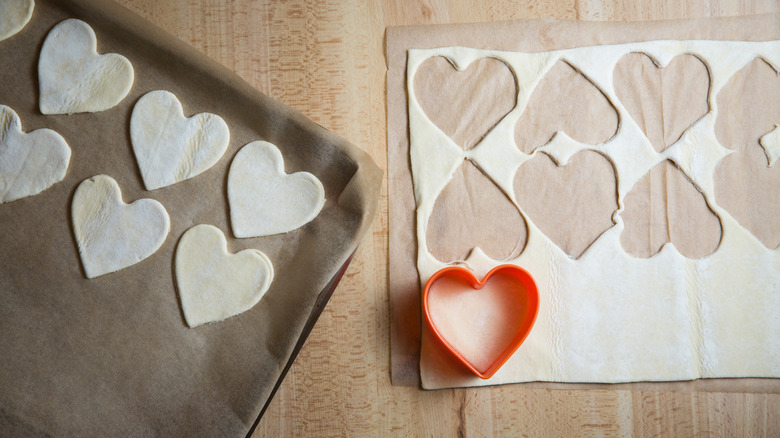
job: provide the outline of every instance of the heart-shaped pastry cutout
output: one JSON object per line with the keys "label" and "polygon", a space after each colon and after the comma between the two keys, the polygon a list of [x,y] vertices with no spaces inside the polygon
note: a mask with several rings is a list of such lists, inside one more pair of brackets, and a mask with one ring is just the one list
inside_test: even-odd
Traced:
{"label": "heart-shaped pastry cutout", "polygon": [[247,249],[234,254],[228,253],[226,240],[222,232],[214,226],[201,224],[188,229],[181,238],[176,250],[175,265],[175,275],[183,312],[188,325],[192,328],[202,324],[220,321],[248,310],[258,303],[270,286],[274,275],[272,264],[266,255],[259,250]]}
{"label": "heart-shaped pastry cutout", "polygon": [[514,265],[501,265],[492,270],[479,282],[470,270],[460,267],[447,267],[437,272],[428,280],[423,293],[423,305],[425,317],[434,333],[453,355],[480,378],[488,379],[504,364],[526,339],[534,324],[539,310],[539,292],[533,277],[526,270]]}
{"label": "heart-shaped pastry cutout", "polygon": [[105,175],[99,175],[83,181],[78,187],[72,200],[71,211],[75,237],[86,276],[92,278],[116,271],[133,265],[149,257],[161,247],[170,229],[170,220],[167,211],[158,201],[150,199],[140,199],[130,204],[125,204],[122,200],[120,188],[114,179]]}
{"label": "heart-shaped pastry cutout", "polygon": [[8,38],[14,35],[22,29],[29,21],[32,15],[34,7],[34,0],[12,0],[10,1],[4,1],[0,2],[0,41]]}
{"label": "heart-shaped pastry cutout", "polygon": [[625,209],[621,214],[626,225],[621,235],[621,244],[628,253],[637,257],[649,257],[657,253],[667,242],[671,242],[683,256],[693,259],[704,257],[714,252],[720,243],[722,232],[720,220],[711,209],[702,194],[680,169],[667,159],[653,168],[637,182],[625,198]]}
{"label": "heart-shaped pastry cutout", "polygon": [[780,74],[769,64],[760,57],[752,61],[735,74],[717,96],[719,114],[716,120],[715,130],[719,143],[735,152],[722,159],[716,168],[714,177],[716,202],[730,213],[742,226],[748,230],[769,249],[780,248],[780,164],[775,160],[780,152],[779,142],[780,128],[775,127],[780,123]]}
{"label": "heart-shaped pastry cutout", "polygon": [[651,58],[642,53],[632,53],[623,57],[616,66],[614,72],[614,83],[616,94],[637,124],[641,128],[656,151],[661,152],[676,142],[691,125],[709,112],[708,98],[710,82],[708,69],[700,59],[693,55],[680,55],[671,60],[665,68],[658,67]]}
{"label": "heart-shaped pastry cutout", "polygon": [[228,177],[228,195],[233,233],[237,238],[256,237],[284,233],[297,229],[314,219],[325,204],[324,189],[320,181],[309,172],[297,172],[289,175],[284,173],[284,162],[281,153],[273,144],[263,141],[255,141],[244,146],[236,155],[231,165]]}
{"label": "heart-shaped pastry cutout", "polygon": [[452,262],[466,259],[473,248],[478,247],[487,255],[496,260],[509,260],[519,255],[524,248],[527,240],[527,224],[517,208],[497,185],[469,160],[465,160],[436,199],[426,229],[426,243],[431,254],[439,260],[446,262]]}
{"label": "heart-shaped pastry cutout", "polygon": [[131,115],[130,126],[131,139],[134,151],[146,189],[151,190],[171,185],[198,175],[211,167],[220,159],[226,150],[229,142],[229,133],[228,126],[220,116],[208,113],[200,113],[186,119],[181,105],[175,94],[162,90],[157,90],[145,94],[136,104]]}
{"label": "heart-shaped pastry cutout", "polygon": [[39,129],[29,133],[24,133],[21,128],[21,121],[15,112],[9,107],[0,104],[0,204],[40,193],[54,184],[62,180],[67,172],[71,151],[64,139],[57,133],[49,129]]}
{"label": "heart-shaped pastry cutout", "polygon": [[114,107],[127,95],[132,86],[134,75],[131,63],[123,56],[111,53],[102,55],[97,54],[97,42],[95,34],[91,27],[82,21],[75,19],[68,19],[59,23],[50,31],[43,44],[38,65],[40,93],[40,109],[43,114],[70,114],[84,112],[98,112]]}
{"label": "heart-shaped pastry cutout", "polygon": [[414,88],[417,99],[429,119],[454,141],[464,149],[472,148],[506,115],[516,106],[517,88],[514,75],[507,65],[495,58],[486,58],[475,60],[464,71],[458,71],[445,57],[435,57],[427,60],[420,65],[414,77]]}
{"label": "heart-shaped pastry cutout", "polygon": [[617,112],[609,100],[596,85],[565,61],[558,61],[545,75],[533,90],[526,107],[515,128],[515,140],[520,150],[529,154],[537,148],[549,143],[557,132],[564,132],[573,139],[588,144],[597,144],[607,141],[616,133],[618,125]]}
{"label": "heart-shaped pastry cutout", "polygon": [[540,153],[519,167],[514,182],[514,188],[518,203],[523,210],[547,237],[570,256],[576,259],[605,231],[614,225],[612,215],[617,209],[617,182],[615,172],[611,162],[604,156],[597,152],[585,150],[573,155],[565,165],[559,166],[546,154]]}

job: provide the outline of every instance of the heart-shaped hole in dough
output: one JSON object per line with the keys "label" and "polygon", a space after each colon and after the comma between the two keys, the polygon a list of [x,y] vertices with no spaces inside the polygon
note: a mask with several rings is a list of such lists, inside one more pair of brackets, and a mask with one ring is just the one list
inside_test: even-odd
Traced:
{"label": "heart-shaped hole in dough", "polygon": [[717,138],[722,145],[736,151],[719,162],[714,175],[716,202],[725,209],[768,248],[773,249],[780,247],[780,164],[776,161],[770,166],[771,158],[775,149],[771,147],[771,137],[778,132],[775,125],[780,123],[780,75],[764,59],[755,59],[734,75],[717,96],[720,111],[715,125]]}
{"label": "heart-shaped hole in dough", "polygon": [[546,236],[570,256],[576,259],[605,231],[614,225],[612,217],[617,208],[617,181],[612,163],[603,155],[597,152],[585,150],[573,155],[565,165],[558,166],[548,154],[539,153],[520,167],[515,177],[514,186],[518,204],[529,217]]}
{"label": "heart-shaped hole in dough", "polygon": [[628,253],[638,257],[647,258],[657,253],[667,242],[671,242],[684,257],[696,259],[712,254],[719,245],[722,234],[722,227],[719,219],[711,209],[702,194],[680,169],[669,160],[665,160],[651,169],[648,173],[637,182],[625,198],[625,209],[621,214],[626,226],[621,235],[621,244]]}
{"label": "heart-shaped hole in dough", "polygon": [[617,112],[602,91],[581,73],[564,61],[558,61],[541,80],[532,93],[525,109],[516,126],[515,133],[515,140],[520,150],[528,154],[549,142],[557,132],[564,132],[573,139],[588,144],[598,144],[606,141],[613,137],[617,130],[618,124]]}
{"label": "heart-shaped hole in dough", "polygon": [[517,88],[514,75],[507,65],[495,58],[486,58],[475,60],[464,71],[458,71],[445,57],[434,57],[427,60],[420,65],[414,77],[414,89],[417,100],[430,120],[454,141],[465,150],[471,149],[506,115],[516,106]]}
{"label": "heart-shaped hole in dough", "polygon": [[508,260],[520,254],[525,246],[527,238],[527,226],[519,211],[500,188],[469,160],[465,160],[436,199],[426,230],[426,240],[429,251],[437,259],[448,262],[466,259],[473,248],[478,247],[487,255],[496,260]]}
{"label": "heart-shaped hole in dough", "polygon": [[615,67],[613,80],[617,96],[644,133],[656,151],[661,152],[676,142],[689,127],[709,112],[708,98],[710,82],[709,72],[705,64],[694,55],[680,55],[671,60],[666,67],[661,68],[648,56],[642,53],[630,53],[622,58]]}

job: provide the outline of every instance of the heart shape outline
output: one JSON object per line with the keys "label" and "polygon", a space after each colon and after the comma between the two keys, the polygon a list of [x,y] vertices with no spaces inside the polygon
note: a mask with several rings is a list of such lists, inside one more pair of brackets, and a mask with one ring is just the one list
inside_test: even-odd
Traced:
{"label": "heart shape outline", "polygon": [[717,251],[723,237],[723,225],[720,218],[711,207],[702,191],[674,161],[667,159],[655,165],[633,185],[623,198],[623,209],[620,214],[625,224],[620,235],[621,248],[632,256],[639,258],[649,258],[660,252],[665,245],[672,245],[683,256],[689,259],[701,259]]}
{"label": "heart shape outline", "polygon": [[[528,226],[526,219],[499,186],[489,177],[471,160],[463,160],[449,181],[436,197],[426,228],[425,238],[428,250],[438,261],[449,262],[467,259],[476,248],[480,248],[487,256],[497,260],[510,260],[516,258],[525,248],[528,238]],[[471,197],[472,193],[480,193],[479,197]],[[492,226],[485,227],[486,222]]]}
{"label": "heart shape outline", "polygon": [[165,90],[156,90],[147,93],[136,102],[130,118],[130,133],[133,150],[147,190],[153,190],[175,184],[194,177],[206,171],[219,161],[227,149],[230,135],[226,122],[219,116],[205,111],[186,118],[180,100],[172,93]]}
{"label": "heart shape outline", "polygon": [[[450,353],[481,379],[487,380],[497,372],[515,352],[526,339],[533,327],[537,318],[539,309],[539,291],[532,275],[524,269],[515,265],[506,264],[497,266],[488,272],[480,282],[471,270],[458,266],[451,266],[443,268],[432,275],[427,282],[423,291],[423,313],[428,324],[435,336]],[[452,345],[447,341],[433,322],[428,301],[430,289],[435,282],[445,277],[457,277],[466,281],[476,290],[482,289],[493,275],[500,272],[508,273],[520,283],[527,294],[530,307],[525,319],[510,343],[495,359],[487,369],[483,371],[479,370]]]}
{"label": "heart shape outline", "polygon": [[97,38],[93,29],[86,23],[80,20],[71,18],[63,21],[54,26],[45,39],[41,49],[38,65],[39,91],[39,107],[42,114],[67,114],[104,111],[114,107],[126,97],[132,86],[134,79],[134,72],[131,62],[125,57],[115,53],[97,54]]}
{"label": "heart shape outline", "polygon": [[715,203],[736,220],[738,224],[770,250],[777,250],[780,246],[780,199],[777,195],[777,189],[780,185],[780,168],[776,160],[780,152],[780,130],[777,126],[780,116],[780,68],[759,56],[753,58],[738,70],[719,91],[716,98],[720,109],[715,120],[715,133],[718,143],[732,152],[717,162],[713,175]]}
{"label": "heart shape outline", "polygon": [[[513,180],[513,186],[518,203],[528,217],[551,242],[566,253],[571,259],[578,260],[598,238],[615,225],[613,216],[618,209],[617,188],[617,174],[613,162],[605,155],[594,150],[584,149],[574,154],[564,163],[559,163],[550,155],[544,152],[537,153],[518,167]],[[569,200],[564,203],[552,203],[548,200],[557,198]]]}
{"label": "heart shape outline", "polygon": [[[71,150],[64,138],[58,133],[50,129],[39,129],[25,133],[22,129],[21,120],[13,109],[4,105],[0,105],[0,204],[6,203],[41,193],[64,179],[68,169],[71,155]],[[18,177],[25,172],[32,173],[30,178]]]}
{"label": "heart shape outline", "polygon": [[[616,96],[623,105],[629,116],[644,134],[646,139],[656,152],[662,153],[679,141],[693,125],[710,113],[710,95],[712,83],[711,73],[706,63],[694,54],[681,54],[674,57],[663,66],[650,54],[642,52],[632,52],[620,58],[613,69],[613,84]],[[678,91],[682,86],[689,97],[681,102]],[[673,76],[665,85],[664,74]],[[639,97],[646,93],[651,96],[643,98]],[[683,80],[683,85],[678,84]],[[706,76],[706,82],[702,80]]]}
{"label": "heart shape outline", "polygon": [[[74,234],[82,263],[87,278],[93,278],[121,270],[134,265],[148,258],[156,252],[165,241],[170,230],[170,217],[162,204],[153,199],[145,198],[139,199],[129,204],[124,203],[119,185],[114,179],[106,175],[98,175],[81,181],[74,194],[71,205],[71,215]],[[120,236],[119,245],[111,241],[114,236]]]}
{"label": "heart shape outline", "polygon": [[498,58],[488,57],[476,59],[466,66],[458,66],[446,57],[439,56],[429,58],[420,65],[414,77],[415,98],[428,119],[440,130],[464,151],[474,149],[490,131],[494,129],[517,105],[518,84],[516,76],[506,62]]}
{"label": "heart shape outline", "polygon": [[565,59],[558,59],[540,79],[539,83],[533,88],[523,111],[514,126],[514,141],[518,149],[526,154],[533,154],[536,150],[549,144],[561,134],[575,141],[590,145],[604,144],[617,135],[622,120],[614,104],[599,86]]}
{"label": "heart shape outline", "polygon": [[301,171],[290,174],[285,173],[283,156],[276,146],[266,141],[253,141],[241,148],[234,158],[228,174],[228,198],[233,235],[239,238],[259,237],[285,233],[299,228],[313,220],[323,208],[325,201],[324,187],[318,179],[310,173]]}
{"label": "heart shape outline", "polygon": [[[268,290],[274,278],[273,264],[263,252],[255,249],[247,249],[234,253],[228,252],[226,239],[221,230],[211,225],[201,224],[192,227],[183,234],[177,245],[174,266],[176,282],[183,314],[187,323],[190,328],[209,323],[218,322],[240,314],[254,307],[262,298]],[[236,278],[241,276],[228,271],[225,266],[236,267],[241,262],[245,273],[253,265],[259,266],[254,273],[236,282]],[[226,300],[227,294],[234,300]]]}

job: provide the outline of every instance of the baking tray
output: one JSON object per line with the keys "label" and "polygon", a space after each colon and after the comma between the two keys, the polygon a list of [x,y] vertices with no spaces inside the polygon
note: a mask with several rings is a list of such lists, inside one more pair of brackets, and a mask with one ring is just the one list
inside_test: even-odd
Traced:
{"label": "baking tray", "polygon": [[[15,109],[26,132],[45,127],[61,133],[73,151],[66,178],[38,195],[0,205],[0,435],[111,436],[241,436],[251,433],[338,282],[375,212],[382,172],[364,152],[291,109],[252,88],[231,71],[115,3],[94,0],[38,1],[30,23],[15,36],[0,42],[0,103]],[[203,223],[214,225],[225,233],[231,253],[253,247],[266,253],[274,264],[275,278],[264,298],[249,311],[221,322],[189,329],[182,315],[173,276],[173,258],[179,238],[190,227]],[[110,175],[119,183],[125,203],[147,197],[161,202],[171,216],[171,230],[161,249],[137,265],[92,280],[84,277],[70,219],[70,203],[80,181],[98,174]],[[306,170],[318,177],[325,187],[326,205],[314,221],[290,233],[260,238],[234,239],[230,225],[226,186],[228,168],[239,148],[255,139],[272,142],[283,152],[286,173]],[[227,152],[211,169],[189,180],[154,191],[146,191],[130,144],[129,119],[133,106],[144,93],[159,89],[171,91],[181,100],[186,117],[203,111],[218,114],[227,122],[231,135]],[[52,27],[66,18],[79,18],[95,29],[98,53],[118,53],[130,59],[136,76],[130,94],[113,108],[99,113],[45,116],[38,109],[37,62],[44,39]]]}

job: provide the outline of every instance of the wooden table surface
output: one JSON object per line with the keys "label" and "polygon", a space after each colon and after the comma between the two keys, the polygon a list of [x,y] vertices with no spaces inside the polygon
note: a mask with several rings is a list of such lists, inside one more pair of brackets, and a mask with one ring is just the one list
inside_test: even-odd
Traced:
{"label": "wooden table surface", "polygon": [[[575,436],[780,436],[780,394],[653,392],[602,390],[556,390],[530,389],[515,385],[489,388],[424,391],[415,387],[395,387],[390,385],[387,186],[385,178],[378,213],[355,258],[253,436]],[[641,0],[625,5],[597,0],[471,0],[454,3],[442,0],[409,1],[359,0],[214,1],[192,0],[119,0],[123,4],[236,72],[254,87],[296,109],[327,128],[366,150],[383,169],[387,170],[385,59],[384,50],[385,27],[397,25],[468,22],[546,17],[589,20],[641,20],[743,15],[780,11],[778,0],[746,2],[738,0],[685,1]]]}

